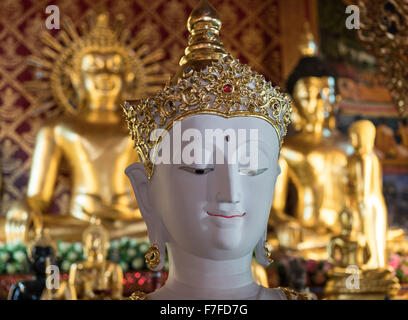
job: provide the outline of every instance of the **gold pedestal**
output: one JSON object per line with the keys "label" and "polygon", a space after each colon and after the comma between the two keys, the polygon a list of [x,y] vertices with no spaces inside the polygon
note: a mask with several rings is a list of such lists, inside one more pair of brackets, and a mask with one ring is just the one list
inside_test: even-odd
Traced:
{"label": "gold pedestal", "polygon": [[393,275],[390,269],[378,270],[358,270],[356,273],[342,268],[335,268],[329,272],[329,278],[324,291],[324,298],[327,300],[382,300],[396,296],[399,292],[400,286],[398,279]]}

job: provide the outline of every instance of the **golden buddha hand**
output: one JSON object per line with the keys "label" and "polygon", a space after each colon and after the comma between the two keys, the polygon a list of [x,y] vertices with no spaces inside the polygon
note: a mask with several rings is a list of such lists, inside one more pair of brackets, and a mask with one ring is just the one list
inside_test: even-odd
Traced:
{"label": "golden buddha hand", "polygon": [[96,296],[93,290],[92,285],[92,280],[94,279],[85,279],[88,281],[84,281],[83,288],[84,286],[84,299],[95,299]]}

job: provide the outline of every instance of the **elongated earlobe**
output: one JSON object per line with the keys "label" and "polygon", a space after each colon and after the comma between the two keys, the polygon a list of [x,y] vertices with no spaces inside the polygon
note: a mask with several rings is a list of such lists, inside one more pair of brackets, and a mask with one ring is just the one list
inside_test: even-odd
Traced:
{"label": "elongated earlobe", "polygon": [[147,191],[147,186],[148,180],[144,171],[143,164],[139,163],[134,163],[126,168],[125,173],[129,179],[131,183],[139,208],[142,214],[143,218],[145,218],[144,215],[149,215],[149,211],[151,211],[151,208],[149,202]]}
{"label": "elongated earlobe", "polygon": [[[154,210],[149,201],[148,193],[149,183],[150,183],[145,173],[144,167],[142,163],[135,163],[126,168],[125,173],[129,178],[135,194],[141,214],[146,224],[148,232],[149,239],[151,246],[149,253],[145,256],[146,260],[155,260],[155,263],[148,263],[152,271],[158,271],[163,268],[166,258],[165,244],[167,237],[166,231],[159,215]],[[151,248],[155,246],[157,247],[157,251]]]}

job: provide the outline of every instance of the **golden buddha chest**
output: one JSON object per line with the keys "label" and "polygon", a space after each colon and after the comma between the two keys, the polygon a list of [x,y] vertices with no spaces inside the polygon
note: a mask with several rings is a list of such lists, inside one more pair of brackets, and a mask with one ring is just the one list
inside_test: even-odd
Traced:
{"label": "golden buddha chest", "polygon": [[110,217],[115,218],[129,218],[133,216],[137,206],[131,191],[129,183],[126,179],[124,171],[128,164],[137,161],[137,154],[132,148],[132,143],[124,127],[119,123],[96,123],[73,118],[59,124],[55,127],[56,141],[69,164],[71,171],[73,184],[71,202],[71,213],[78,218],[85,219],[84,214]]}
{"label": "golden buddha chest", "polygon": [[294,143],[289,143],[282,150],[282,156],[287,163],[290,182],[294,187],[296,195],[296,203],[292,206],[292,210],[291,214],[298,218],[304,226],[313,227],[318,223],[322,223],[326,227],[333,228],[337,223],[337,216],[344,204],[344,193],[346,180],[347,158],[346,153],[340,148],[334,145],[327,145],[324,143],[317,145],[310,145],[297,141]]}

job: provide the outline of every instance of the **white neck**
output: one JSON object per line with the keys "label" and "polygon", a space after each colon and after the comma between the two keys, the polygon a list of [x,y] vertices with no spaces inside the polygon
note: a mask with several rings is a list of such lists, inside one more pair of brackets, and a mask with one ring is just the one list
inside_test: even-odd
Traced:
{"label": "white neck", "polygon": [[233,260],[214,260],[201,258],[187,252],[173,243],[168,243],[168,249],[170,266],[168,279],[164,287],[151,294],[150,299],[238,299],[256,299],[260,292],[261,288],[253,280],[251,269],[251,264],[252,254]]}

